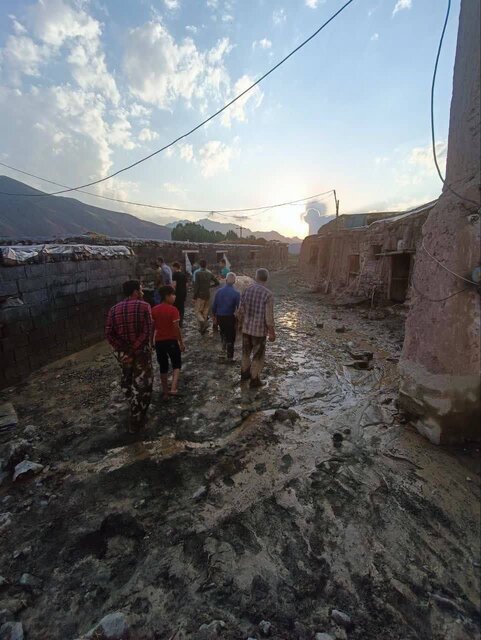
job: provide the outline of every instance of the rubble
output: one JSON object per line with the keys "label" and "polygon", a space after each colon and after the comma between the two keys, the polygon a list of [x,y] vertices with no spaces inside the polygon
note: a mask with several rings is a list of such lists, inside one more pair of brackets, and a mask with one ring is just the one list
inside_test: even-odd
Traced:
{"label": "rubble", "polygon": [[29,460],[24,460],[15,466],[13,477],[13,482],[20,478],[24,478],[28,476],[39,474],[44,468],[44,466],[38,463],[33,462]]}
{"label": "rubble", "polygon": [[86,634],[85,638],[95,640],[128,640],[130,637],[130,630],[128,622],[125,616],[122,612],[117,612],[106,615],[99,623]]}
{"label": "rubble", "polygon": [[7,622],[0,627],[0,640],[24,640],[24,636],[23,627],[20,622]]}

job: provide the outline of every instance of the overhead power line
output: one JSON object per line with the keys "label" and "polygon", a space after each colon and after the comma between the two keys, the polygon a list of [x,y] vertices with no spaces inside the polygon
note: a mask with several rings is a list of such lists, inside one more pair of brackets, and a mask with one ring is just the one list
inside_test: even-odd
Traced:
{"label": "overhead power line", "polygon": [[[299,204],[306,201],[333,193],[332,189],[324,192],[286,202],[247,208],[225,209],[187,209],[137,202],[106,196],[83,190],[74,189],[79,192],[91,196],[107,200],[130,205],[183,213],[225,214],[230,213],[241,213],[253,211],[267,210],[294,204]],[[56,182],[17,168],[0,161],[0,165],[9,169],[42,181],[59,186],[66,186]],[[0,195],[16,196],[21,194],[9,193],[0,191]],[[33,195],[43,195],[41,194],[30,194]],[[48,196],[53,194],[44,194]],[[236,216],[227,216],[231,218]]]}
{"label": "overhead power line", "polygon": [[[180,141],[188,137],[218,116],[257,86],[312,40],[355,0],[348,0],[326,21],[313,33],[282,59],[248,87],[217,111],[205,119],[197,125],[185,133],[179,136],[169,143],[146,156],[102,178],[74,187],[70,187],[60,191],[42,194],[45,197],[57,195],[73,191],[77,191],[106,181],[116,176],[137,166],[173,146]],[[34,194],[10,194],[28,197],[32,197]]]}
{"label": "overhead power line", "polygon": [[457,197],[478,207],[480,206],[480,203],[459,194],[446,182],[446,179],[443,175],[438,162],[436,149],[435,134],[434,111],[434,97],[437,74],[440,56],[442,50],[444,38],[449,18],[451,6],[451,0],[448,0],[447,9],[436,56],[433,74],[431,89],[430,107],[431,125],[432,150],[434,162],[438,175],[441,181],[446,188]]}

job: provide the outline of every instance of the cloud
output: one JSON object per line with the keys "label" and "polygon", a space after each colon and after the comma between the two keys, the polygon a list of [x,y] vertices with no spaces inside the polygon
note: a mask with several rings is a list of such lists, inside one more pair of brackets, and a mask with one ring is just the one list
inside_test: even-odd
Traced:
{"label": "cloud", "polygon": [[373,41],[377,41],[379,38],[379,33],[375,33],[371,36],[370,40]]}
{"label": "cloud", "polygon": [[141,26],[131,30],[123,62],[124,71],[132,94],[147,103],[154,104],[163,109],[171,109],[176,101],[182,99],[190,106],[195,99],[205,106],[209,98],[220,99],[223,93],[229,86],[229,77],[224,65],[224,58],[232,48],[227,37],[222,39],[212,48],[204,51],[199,50],[189,36],[178,43],[160,21],[152,21]]}
{"label": "cloud", "polygon": [[219,173],[229,171],[231,159],[236,155],[234,148],[216,140],[213,140],[206,143],[199,151],[199,160],[201,168],[201,172],[204,177],[211,177]]}
{"label": "cloud", "polygon": [[181,158],[190,163],[194,158],[194,156],[193,145],[188,143],[184,143],[179,146],[179,154]]}
{"label": "cloud", "polygon": [[35,4],[30,6],[25,15],[25,24],[20,24],[15,16],[11,16],[14,33],[7,38],[4,49],[0,53],[6,75],[14,84],[19,85],[23,76],[39,76],[41,65],[57,59],[70,65],[73,78],[82,89],[98,91],[107,99],[116,104],[120,102],[120,96],[113,76],[109,73],[101,43],[101,24],[90,16],[81,8],[81,4],[71,6],[62,0],[40,0]]}
{"label": "cloud", "polygon": [[206,4],[208,5],[206,6],[212,9],[216,9],[218,5],[218,0],[207,0]]}
{"label": "cloud", "polygon": [[180,5],[180,0],[164,0],[164,3],[167,9],[170,10],[175,10],[179,9]]}
{"label": "cloud", "polygon": [[[432,145],[430,144],[425,147],[416,147],[412,149],[408,156],[408,163],[431,173],[436,172],[433,158]],[[438,161],[441,167],[446,162],[447,144],[443,141],[438,141],[436,144],[436,154]]]}
{"label": "cloud", "polygon": [[138,139],[143,142],[150,142],[155,140],[159,137],[158,133],[148,128],[143,128],[139,133],[138,135]]}
{"label": "cloud", "polygon": [[316,9],[319,3],[319,0],[305,0],[305,2],[306,6],[312,9]]}
{"label": "cloud", "polygon": [[194,25],[188,25],[185,27],[186,31],[187,31],[193,34],[196,34],[198,31],[198,27],[197,27]]}
{"label": "cloud", "polygon": [[37,44],[29,37],[25,35],[10,35],[7,39],[4,47],[0,55],[1,60],[11,81],[16,85],[20,84],[23,75],[34,77],[40,75],[40,66],[49,58],[49,52],[47,48]]}
{"label": "cloud", "polygon": [[284,8],[280,8],[280,9],[274,11],[272,15],[272,20],[275,25],[279,25],[285,22],[287,18],[286,12]]}
{"label": "cloud", "polygon": [[[221,117],[221,123],[227,127],[231,127],[232,122],[236,121],[241,122],[247,122],[246,110],[248,105],[253,109],[258,108],[262,102],[263,98],[263,94],[258,85],[255,88],[250,91],[231,106],[225,111],[223,113]],[[232,93],[232,97],[241,93],[253,83],[253,79],[247,75],[243,75],[235,84]]]}
{"label": "cloud", "polygon": [[397,0],[397,1],[394,7],[392,15],[394,16],[395,15],[400,11],[404,10],[409,9],[412,7],[412,0]]}
{"label": "cloud", "polygon": [[269,39],[265,38],[262,39],[258,41],[254,41],[251,48],[255,49],[258,47],[265,50],[270,48],[272,47],[272,43]]}
{"label": "cloud", "polygon": [[221,20],[222,18],[222,22],[226,23],[235,21],[233,15],[229,14],[223,14]]}

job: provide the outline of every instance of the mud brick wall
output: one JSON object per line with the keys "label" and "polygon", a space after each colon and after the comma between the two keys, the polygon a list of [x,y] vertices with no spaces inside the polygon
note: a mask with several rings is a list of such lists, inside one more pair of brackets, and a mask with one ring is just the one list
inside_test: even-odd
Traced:
{"label": "mud brick wall", "polygon": [[0,389],[24,379],[31,372],[48,363],[82,349],[103,338],[106,311],[121,298],[121,286],[124,281],[135,276],[135,259],[120,258],[109,260],[64,261],[9,267],[0,266]]}

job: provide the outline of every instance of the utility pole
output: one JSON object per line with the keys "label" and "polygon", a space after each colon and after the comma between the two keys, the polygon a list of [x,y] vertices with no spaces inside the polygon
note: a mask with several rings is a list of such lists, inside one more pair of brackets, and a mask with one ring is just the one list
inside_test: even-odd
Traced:
{"label": "utility pole", "polygon": [[338,225],[339,209],[340,201],[338,200],[336,190],[334,189],[333,191],[335,200],[336,210],[336,231],[338,231]]}
{"label": "utility pole", "polygon": [[243,228],[240,224],[237,228],[239,232],[239,238],[242,239],[242,236]]}

